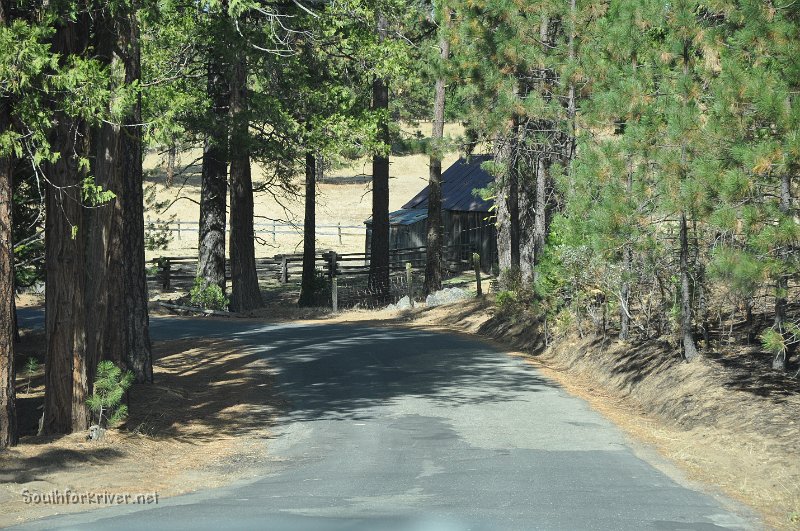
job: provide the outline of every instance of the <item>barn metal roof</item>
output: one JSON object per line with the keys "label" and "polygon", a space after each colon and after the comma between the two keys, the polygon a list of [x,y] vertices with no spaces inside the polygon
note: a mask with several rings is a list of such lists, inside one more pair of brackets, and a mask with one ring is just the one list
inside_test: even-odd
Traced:
{"label": "barn metal roof", "polygon": [[[468,159],[461,158],[442,173],[442,210],[459,211],[469,211],[488,212],[493,204],[493,200],[485,200],[472,194],[474,190],[485,188],[494,181],[494,177],[489,173],[481,168],[482,163],[492,159],[491,155],[475,155]],[[429,187],[426,187],[401,208],[405,209],[427,209],[428,205]]]}

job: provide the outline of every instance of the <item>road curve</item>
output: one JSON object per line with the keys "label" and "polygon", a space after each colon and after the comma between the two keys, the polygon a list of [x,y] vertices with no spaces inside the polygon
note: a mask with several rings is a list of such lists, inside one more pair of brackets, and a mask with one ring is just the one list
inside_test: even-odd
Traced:
{"label": "road curve", "polygon": [[757,529],[761,524],[735,503],[680,484],[642,458],[642,449],[630,441],[612,424],[524,362],[463,336],[359,324],[292,324],[266,325],[234,320],[200,320],[156,317],[151,324],[154,340],[211,336],[237,340],[246,351],[265,356],[275,371],[277,391],[289,404],[277,424],[275,438],[264,443],[269,465],[257,480],[164,500],[156,506],[118,507],[45,519],[20,527],[26,529],[77,528],[151,529],[388,530],[577,530],[581,529],[680,530]]}

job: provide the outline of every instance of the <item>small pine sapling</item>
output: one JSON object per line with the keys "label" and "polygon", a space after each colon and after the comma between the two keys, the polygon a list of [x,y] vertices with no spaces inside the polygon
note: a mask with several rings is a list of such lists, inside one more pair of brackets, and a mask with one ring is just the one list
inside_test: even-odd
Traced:
{"label": "small pine sapling", "polygon": [[39,363],[37,359],[33,357],[29,357],[25,365],[25,372],[27,380],[26,387],[26,393],[30,393],[31,383],[33,374],[37,372],[39,368]]}
{"label": "small pine sapling", "polygon": [[125,393],[130,387],[134,380],[134,375],[129,371],[124,372],[111,361],[106,360],[100,362],[97,367],[97,374],[92,395],[87,401],[88,407],[95,416],[96,424],[90,428],[90,439],[99,439],[106,428],[115,426],[127,416],[127,406],[122,401]]}

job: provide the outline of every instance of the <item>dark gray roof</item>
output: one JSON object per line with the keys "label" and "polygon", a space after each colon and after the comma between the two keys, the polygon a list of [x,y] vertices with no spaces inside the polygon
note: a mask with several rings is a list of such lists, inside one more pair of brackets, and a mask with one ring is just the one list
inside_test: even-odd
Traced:
{"label": "dark gray roof", "polygon": [[[467,159],[461,158],[442,173],[442,210],[459,211],[469,211],[488,212],[494,202],[490,200],[484,200],[474,195],[472,190],[485,188],[494,181],[494,177],[480,167],[482,163],[492,159],[491,155],[476,155]],[[429,187],[426,187],[401,208],[405,209],[427,209],[428,203]]]}

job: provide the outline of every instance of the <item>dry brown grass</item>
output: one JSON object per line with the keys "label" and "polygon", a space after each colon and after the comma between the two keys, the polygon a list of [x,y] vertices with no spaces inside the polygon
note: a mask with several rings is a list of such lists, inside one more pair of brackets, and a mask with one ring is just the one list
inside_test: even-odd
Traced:
{"label": "dry brown grass", "polygon": [[[371,160],[360,159],[328,173],[324,182],[318,184],[317,213],[317,225],[357,226],[346,230],[340,245],[337,235],[318,236],[317,245],[321,248],[329,248],[345,252],[362,252],[365,244],[364,222],[371,214],[371,196],[370,189]],[[197,164],[180,177],[176,177],[172,187],[166,187],[162,156],[157,153],[149,153],[145,159],[145,169],[148,175],[146,183],[155,186],[157,201],[173,203],[166,211],[145,213],[151,220],[168,219],[173,215],[176,220],[196,222],[199,218],[200,168]],[[273,219],[296,223],[298,228],[291,234],[278,234],[274,243],[270,236],[256,246],[256,256],[271,256],[275,254],[302,250],[303,192],[303,175],[298,175],[294,182],[300,195],[276,198],[269,192],[257,193],[255,199],[256,223],[271,223]],[[428,157],[423,155],[396,156],[390,159],[390,210],[398,209],[426,186],[428,177]],[[184,235],[181,240],[174,239],[168,251],[148,252],[148,258],[165,254],[192,254],[197,244],[197,232]],[[201,155],[200,149],[180,154],[181,163],[186,164],[198,160]],[[252,168],[254,183],[264,179],[265,169],[255,163]],[[455,137],[464,133],[461,125],[447,124],[446,134]],[[449,153],[442,162],[445,168],[457,160],[458,153]],[[418,129],[426,133],[430,131],[430,124],[421,123]],[[409,132],[417,129],[407,126]],[[328,228],[327,232],[337,232]]]}

